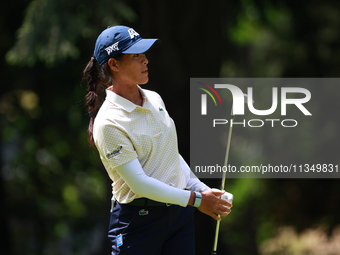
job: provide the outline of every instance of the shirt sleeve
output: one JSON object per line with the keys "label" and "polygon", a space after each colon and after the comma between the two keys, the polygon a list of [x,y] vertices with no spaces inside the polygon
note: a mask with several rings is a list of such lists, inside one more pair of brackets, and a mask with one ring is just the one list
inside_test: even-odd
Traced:
{"label": "shirt sleeve", "polygon": [[124,129],[120,128],[116,126],[107,124],[97,129],[95,139],[96,146],[98,150],[103,161],[105,161],[110,164],[110,167],[115,168],[128,162],[129,162],[138,157],[138,156],[132,143]]}
{"label": "shirt sleeve", "polygon": [[191,191],[183,190],[178,188],[172,187],[158,180],[153,178],[146,175],[141,166],[137,158],[127,163],[116,168],[117,173],[121,176],[128,185],[132,191],[140,196],[148,198],[157,201],[166,203],[177,204],[184,207],[188,204],[190,197]]}
{"label": "shirt sleeve", "polygon": [[180,160],[180,164],[183,171],[185,175],[187,183],[187,187],[186,188],[192,191],[196,191],[200,192],[211,189],[209,187],[199,180],[191,170],[190,168],[181,155],[179,155]]}

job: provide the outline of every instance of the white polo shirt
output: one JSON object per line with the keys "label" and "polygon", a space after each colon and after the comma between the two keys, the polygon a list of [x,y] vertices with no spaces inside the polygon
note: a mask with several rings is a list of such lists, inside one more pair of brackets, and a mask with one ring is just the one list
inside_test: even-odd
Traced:
{"label": "white polo shirt", "polygon": [[181,168],[178,149],[176,129],[173,121],[168,114],[161,97],[155,92],[139,88],[143,96],[143,105],[139,106],[107,89],[106,92],[106,99],[100,109],[95,119],[93,131],[94,140],[102,161],[112,181],[113,196],[121,203],[126,203],[130,202],[139,196],[134,193],[115,170],[115,168],[137,158],[147,176],[157,179],[171,186],[182,189],[186,188],[186,178]]}

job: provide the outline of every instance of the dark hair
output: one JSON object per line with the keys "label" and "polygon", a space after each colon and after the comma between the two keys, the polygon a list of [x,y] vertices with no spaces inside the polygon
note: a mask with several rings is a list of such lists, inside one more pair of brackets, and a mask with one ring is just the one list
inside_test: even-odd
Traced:
{"label": "dark hair", "polygon": [[[103,101],[102,95],[107,87],[111,86],[113,80],[108,62],[108,61],[104,63],[100,66],[97,61],[94,55],[93,55],[83,71],[83,78],[87,84],[87,94],[85,98],[85,103],[87,107],[87,111],[90,118],[88,129],[88,139],[91,146],[95,147],[93,135],[93,126],[95,118],[100,107]],[[114,59],[119,60],[123,57],[123,54],[119,54],[113,57]]]}

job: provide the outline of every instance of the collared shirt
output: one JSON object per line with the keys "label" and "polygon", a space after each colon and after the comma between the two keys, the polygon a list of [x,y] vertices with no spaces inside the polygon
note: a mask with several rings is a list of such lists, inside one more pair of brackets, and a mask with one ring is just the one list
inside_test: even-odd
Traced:
{"label": "collared shirt", "polygon": [[106,92],[106,99],[100,109],[95,119],[93,131],[94,140],[102,161],[112,181],[113,196],[121,203],[126,203],[130,202],[139,196],[134,193],[115,170],[115,168],[131,161],[137,157],[146,175],[159,180],[171,186],[182,189],[186,188],[186,179],[180,164],[175,125],[168,113],[160,96],[155,92],[139,88],[143,97],[143,105],[139,106],[107,89]]}

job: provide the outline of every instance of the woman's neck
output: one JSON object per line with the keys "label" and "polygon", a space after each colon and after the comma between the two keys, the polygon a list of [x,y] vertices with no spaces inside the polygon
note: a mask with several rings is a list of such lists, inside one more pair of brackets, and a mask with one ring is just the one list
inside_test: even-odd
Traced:
{"label": "woman's neck", "polygon": [[113,84],[112,88],[111,86],[110,89],[110,90],[122,97],[128,100],[137,105],[142,106],[143,102],[143,98],[139,89],[137,85],[129,85],[121,86]]}

